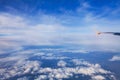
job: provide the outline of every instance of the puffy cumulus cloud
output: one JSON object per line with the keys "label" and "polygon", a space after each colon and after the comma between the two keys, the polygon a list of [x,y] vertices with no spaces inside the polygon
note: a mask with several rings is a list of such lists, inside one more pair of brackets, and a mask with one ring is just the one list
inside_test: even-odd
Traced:
{"label": "puffy cumulus cloud", "polygon": [[[92,64],[88,62],[81,59],[75,59],[67,58],[67,60],[66,61],[60,58],[64,56],[56,55],[53,53],[49,53],[41,52],[41,50],[39,49],[37,49],[33,50],[28,50],[18,51],[18,52],[13,54],[10,56],[3,58],[0,59],[1,64],[5,64],[5,66],[2,66],[0,69],[0,79],[8,79],[12,77],[19,76],[25,76],[26,74],[30,74],[32,75],[37,74],[35,78],[35,80],[47,80],[45,79],[53,80],[55,79],[60,80],[65,78],[68,79],[75,76],[76,75],[83,75],[91,77],[91,79],[95,79],[98,80],[95,78],[101,78],[95,76],[102,76],[106,79],[107,78],[109,78],[115,80],[115,78],[112,73],[111,72],[104,69],[98,64]],[[41,61],[39,60],[40,59],[45,60],[46,60],[46,58],[42,58],[43,56],[48,57],[54,56],[55,58],[59,57],[59,61],[55,64],[58,65],[54,68],[50,67],[42,67]],[[40,58],[37,60],[36,58],[34,61],[32,61],[30,59],[30,57],[35,57],[33,56],[38,57]],[[28,78],[20,77],[19,79],[30,79]],[[73,66],[70,66],[68,62],[73,63]],[[54,58],[50,59],[53,60],[53,59]],[[31,55],[32,53],[32,56]],[[49,60],[48,61],[49,63]],[[112,77],[111,76],[112,74]],[[114,79],[113,78],[114,77]]]}
{"label": "puffy cumulus cloud", "polygon": [[94,80],[105,80],[105,77],[100,75],[98,75],[91,78]]}
{"label": "puffy cumulus cloud", "polygon": [[55,59],[53,60],[60,60],[69,59],[69,57],[63,56],[55,56],[59,53],[46,53],[40,52],[42,53],[37,52],[39,53],[34,54],[34,56],[38,56],[42,59],[51,60]]}
{"label": "puffy cumulus cloud", "polygon": [[[75,65],[79,65],[82,64],[82,60],[76,59],[72,59],[72,61]],[[87,64],[88,64],[88,63],[87,62]]]}
{"label": "puffy cumulus cloud", "polygon": [[[38,50],[37,49],[32,51],[30,50],[31,52],[28,53],[31,54],[33,52],[34,53],[35,52],[35,54],[33,56],[37,56],[38,57],[39,56],[41,59],[52,60],[54,59],[54,60],[64,60],[64,59],[69,59],[69,57],[66,56],[62,56],[62,55],[57,55],[59,53],[59,49],[56,49],[55,50],[50,48],[48,49],[46,47],[45,49],[38,49]],[[41,51],[50,51],[46,53]],[[61,49],[60,50],[61,50]],[[51,51],[52,51],[52,52]],[[51,53],[50,52],[51,52]],[[52,52],[53,52],[53,53]],[[55,53],[54,53],[55,52]],[[58,52],[58,53],[57,53]],[[56,55],[57,55],[57,56]]]}
{"label": "puffy cumulus cloud", "polygon": [[61,60],[57,63],[57,66],[64,67],[65,67],[67,63],[65,61]]}
{"label": "puffy cumulus cloud", "polygon": [[[10,56],[5,56],[0,58],[0,64],[1,62],[0,67],[0,79],[4,80],[8,79],[12,77],[24,75],[29,73],[32,74],[36,73],[39,69],[41,64],[41,62],[39,61],[35,61],[29,60],[29,59],[33,53],[38,52],[38,50],[21,50],[16,52],[15,52],[9,55]],[[28,78],[19,78],[21,79],[17,79],[20,80],[25,80]]]}
{"label": "puffy cumulus cloud", "polygon": [[[47,76],[45,75],[40,75],[39,77],[34,80],[46,80],[47,78]],[[54,79],[49,79],[52,80]]]}
{"label": "puffy cumulus cloud", "polygon": [[[47,67],[45,68],[40,68],[39,73],[44,75],[39,75],[39,77],[35,79],[37,80],[41,79],[45,80],[48,79],[52,80],[56,79],[59,80],[60,79],[61,80],[67,78],[65,79],[69,79],[71,77],[75,76],[77,73],[79,75],[80,74],[84,75],[89,76],[92,78],[90,79],[98,80],[102,80],[106,79],[106,76],[101,76],[104,75],[109,75],[109,76],[113,74],[109,71],[102,69],[100,65],[98,64],[92,64],[88,62],[84,61],[86,62],[82,61],[81,64],[81,65],[74,67],[68,67],[54,68]],[[107,77],[112,79],[114,78],[111,77]]]}
{"label": "puffy cumulus cloud", "polygon": [[120,61],[120,56],[116,56],[118,55],[114,56],[110,59],[108,60],[111,61]]}
{"label": "puffy cumulus cloud", "polygon": [[11,64],[11,66],[7,68],[0,68],[0,79],[4,79],[2,80],[8,79],[12,77],[23,75],[28,73],[33,74],[39,70],[40,66],[40,62],[36,61],[30,61],[24,60],[20,60],[14,64]]}
{"label": "puffy cumulus cloud", "polygon": [[71,61],[76,65],[82,65],[91,66],[98,67],[102,67],[98,64],[96,64],[94,65],[88,62],[81,59],[72,59]]}

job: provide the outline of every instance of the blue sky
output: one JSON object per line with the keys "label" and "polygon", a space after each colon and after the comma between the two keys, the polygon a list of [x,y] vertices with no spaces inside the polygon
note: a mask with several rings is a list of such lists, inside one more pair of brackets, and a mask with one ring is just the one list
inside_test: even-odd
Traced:
{"label": "blue sky", "polygon": [[[37,18],[40,19],[42,18],[37,16],[44,15],[53,16],[58,19],[62,19],[71,21],[73,22],[68,22],[65,24],[71,24],[69,25],[70,27],[73,23],[73,26],[79,26],[84,24],[83,21],[83,19],[89,16],[95,18],[102,19],[104,18],[109,20],[113,20],[113,19],[118,21],[120,17],[119,15],[120,9],[120,1],[118,0],[68,0],[36,0],[37,1],[29,0],[12,0],[14,1],[6,0],[1,0],[0,3],[0,12],[3,13],[8,13],[13,15],[17,15],[27,17],[27,18],[32,17],[32,21],[33,19],[37,20],[36,19],[35,17],[39,17]],[[65,21],[61,22],[64,23],[64,22]]]}
{"label": "blue sky", "polygon": [[[40,12],[42,13],[54,15],[62,15],[66,13],[67,12],[71,12],[72,15],[76,15],[78,14],[77,10],[77,9],[85,7],[84,8],[82,12],[87,11],[93,13],[95,15],[99,15],[104,13],[105,12],[107,13],[103,15],[106,16],[110,15],[109,10],[110,12],[113,11],[118,10],[120,6],[120,1],[118,0],[68,0],[70,1],[66,0],[35,0],[37,1],[29,0],[12,0],[14,1],[6,0],[1,0],[0,3],[0,8],[1,6],[0,11],[3,12],[16,13],[30,15],[28,16],[36,15]],[[116,16],[120,16],[118,15],[113,15]],[[106,11],[107,9],[108,13]],[[83,14],[81,13],[80,13],[79,14]],[[75,14],[72,14],[73,13]]]}
{"label": "blue sky", "polygon": [[14,1],[6,0],[2,0],[0,1],[1,13],[2,11],[9,12],[13,12],[12,8],[17,10],[19,12],[24,13],[22,14],[26,13],[30,15],[32,14],[36,15],[35,14],[40,11],[48,14],[63,14],[65,13],[61,10],[71,11],[76,12],[76,9],[83,6],[83,3],[87,3],[86,6],[87,7],[89,8],[87,10],[91,12],[98,13],[100,14],[104,12],[101,11],[104,11],[105,8],[110,8],[108,9],[114,10],[119,8],[120,1],[118,0],[68,0],[70,1],[66,0],[35,0],[37,1],[29,0],[12,0]]}
{"label": "blue sky", "polygon": [[11,50],[15,48],[16,47],[20,48],[24,45],[62,45],[75,44],[85,46],[89,50],[93,50],[91,49],[99,48],[96,50],[101,50],[105,49],[106,50],[119,51],[120,43],[119,44],[120,39],[119,37],[110,35],[103,35],[99,37],[97,37],[95,33],[97,30],[100,31],[105,31],[109,32],[110,31],[115,32],[119,32],[120,30],[120,14],[119,16],[120,10],[120,1],[118,0],[11,0],[0,0],[0,44],[4,47],[1,47],[1,53],[6,50]]}

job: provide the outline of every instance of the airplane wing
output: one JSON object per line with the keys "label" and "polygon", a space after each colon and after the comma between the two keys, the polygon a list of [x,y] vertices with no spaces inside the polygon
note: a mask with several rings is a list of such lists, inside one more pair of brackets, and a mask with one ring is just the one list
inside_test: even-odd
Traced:
{"label": "airplane wing", "polygon": [[97,32],[97,35],[104,34],[110,34],[118,36],[120,36],[120,32]]}

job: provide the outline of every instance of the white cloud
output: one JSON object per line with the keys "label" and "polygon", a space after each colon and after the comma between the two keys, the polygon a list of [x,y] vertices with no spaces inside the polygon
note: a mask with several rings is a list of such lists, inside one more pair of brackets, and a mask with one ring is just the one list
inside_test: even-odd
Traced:
{"label": "white cloud", "polygon": [[[42,80],[49,79],[53,79],[51,80],[57,79],[61,79],[65,78],[69,79],[69,78],[74,76],[76,74],[80,74],[84,75],[89,76],[93,79],[96,80],[102,80],[106,79],[105,76],[101,76],[104,75],[111,75],[111,72],[105,70],[101,68],[99,64],[95,64],[94,66],[94,64],[90,64],[88,61],[86,65],[86,60],[84,63],[84,60],[81,64],[81,65],[74,67],[69,67],[55,68],[41,68],[39,71],[39,73],[46,74],[48,75],[44,77],[46,78]],[[37,80],[43,76],[40,75]],[[102,75],[97,75],[100,74]],[[111,76],[110,78],[112,79]],[[84,68],[83,66],[84,64]]]}
{"label": "white cloud", "polygon": [[78,59],[72,59],[72,61],[75,65],[79,65],[82,64],[82,61]]}
{"label": "white cloud", "polygon": [[74,46],[72,49],[71,47],[67,49],[63,48],[56,49],[52,48],[47,48],[41,49],[39,50],[51,51],[55,52],[53,51],[58,52],[64,52],[77,53],[89,53],[89,52],[83,49],[79,50],[81,49],[74,49]]}
{"label": "white cloud", "polygon": [[9,52],[20,50],[22,49],[21,45],[17,42],[8,38],[4,38],[6,39],[2,38],[2,40],[0,37],[0,54],[3,54]]}
{"label": "white cloud", "polygon": [[[4,47],[1,47],[0,52],[1,53],[3,53],[4,49],[10,50],[14,50],[15,48],[13,47],[20,47],[23,45],[66,45],[70,44],[71,45],[75,44],[76,45],[80,45],[84,46],[85,50],[98,50],[115,51],[119,51],[120,43],[119,45],[120,38],[116,36],[114,36],[106,35],[108,36],[100,35],[100,37],[96,37],[95,33],[92,34],[93,30],[91,30],[97,27],[99,30],[104,31],[119,31],[119,29],[117,26],[116,28],[110,27],[112,28],[106,27],[111,25],[98,24],[98,22],[104,23],[103,22],[107,20],[105,20],[100,18],[100,19],[96,17],[94,19],[93,15],[91,15],[87,14],[86,17],[85,17],[81,19],[84,24],[88,23],[89,25],[82,26],[78,27],[73,27],[65,26],[65,25],[61,23],[62,19],[64,20],[67,18],[65,16],[61,16],[65,18],[65,19],[61,18],[55,18],[57,17],[52,16],[50,19],[50,21],[52,21],[52,23],[50,24],[48,24],[49,20],[50,15],[41,15],[42,17],[40,21],[38,20],[35,24],[34,20],[31,20],[21,16],[13,15],[6,13],[1,13],[0,16],[0,32],[3,34],[9,34],[8,36],[4,36],[0,37],[0,44]],[[93,20],[95,20],[97,24],[93,24]],[[73,17],[74,16],[71,16],[71,20]],[[4,41],[3,40],[3,39],[8,39]],[[78,21],[80,20],[77,17]],[[110,22],[108,21],[108,23],[112,23]],[[3,44],[3,42],[5,43],[7,44]],[[39,14],[37,17],[40,16]],[[53,21],[51,20],[52,19],[53,19]],[[114,23],[117,24],[119,23]],[[42,21],[43,19],[43,23]],[[101,27],[102,26],[104,27]],[[7,45],[8,44],[10,45]],[[54,17],[54,19],[53,18]]]}
{"label": "white cloud", "polygon": [[[28,74],[43,74],[41,75],[36,75],[39,76],[35,78],[35,80],[39,80],[40,79],[44,80],[48,79],[50,80],[59,79],[57,80],[65,78],[68,79],[71,77],[73,77],[75,75],[80,75],[78,74],[89,76],[93,79],[97,78],[94,76],[100,75],[98,76],[102,75],[106,75],[110,77],[112,80],[114,76],[111,77],[111,75],[114,75],[111,72],[104,69],[98,64],[92,64],[86,61],[79,59],[72,59],[74,60],[68,59],[69,61],[74,63],[76,65],[74,66],[69,67],[71,66],[69,66],[67,61],[63,60],[60,60],[55,64],[59,67],[54,68],[50,67],[43,67],[39,66],[42,65],[40,60],[38,61],[39,60],[31,61],[29,59],[31,54],[33,55],[33,51],[35,55],[34,56],[39,56],[41,58],[43,56],[50,57],[48,56],[53,56],[57,58],[57,57],[64,57],[59,55],[55,55],[52,53],[47,53],[39,52],[42,50],[38,49],[33,50],[22,51],[15,53],[8,57],[4,58],[2,58],[0,59],[1,63],[3,62],[7,62],[6,66],[9,65],[9,68],[0,68],[0,71],[1,75],[0,73],[1,78],[0,79],[7,79],[11,77],[23,75],[30,73]],[[8,63],[8,62],[15,62],[11,64]],[[19,78],[22,79],[27,79],[25,78]],[[107,77],[105,76],[104,76],[105,78]],[[99,78],[101,77],[96,77]],[[58,58],[60,59],[62,58]]]}
{"label": "white cloud", "polygon": [[14,64],[11,64],[11,66],[7,68],[3,68],[3,70],[1,67],[0,71],[1,75],[0,73],[1,78],[0,79],[7,79],[11,77],[23,75],[28,73],[33,74],[39,70],[40,66],[40,62],[36,61],[30,61],[24,60],[20,60],[18,61]]}
{"label": "white cloud", "polygon": [[[46,80],[47,78],[47,76],[45,75],[40,75],[39,77],[34,80]],[[50,80],[51,80],[51,79],[50,78]]]}
{"label": "white cloud", "polygon": [[114,56],[108,61],[120,61],[120,56]]}
{"label": "white cloud", "polygon": [[20,56],[11,56],[3,58],[0,58],[0,62],[4,62],[13,61],[24,60],[28,58],[26,56],[22,56],[18,55]]}
{"label": "white cloud", "polygon": [[26,20],[25,19],[21,17],[16,15],[16,16],[6,13],[0,13],[0,27],[1,25],[0,30],[1,28],[5,29],[3,28],[8,28],[9,29],[14,27],[15,28],[19,28],[19,29],[24,27],[28,24],[26,24]]}
{"label": "white cloud", "polygon": [[95,80],[105,80],[105,77],[100,75],[96,75],[98,76],[93,76],[92,79]]}
{"label": "white cloud", "polygon": [[59,60],[68,59],[68,57],[58,56],[43,56],[40,58],[50,60],[54,59],[56,60],[59,59],[57,60],[61,59]]}
{"label": "white cloud", "polygon": [[19,78],[16,80],[29,80],[29,78],[25,77],[21,77],[23,78]]}
{"label": "white cloud", "polygon": [[57,66],[64,67],[65,67],[67,63],[65,61],[61,60],[57,63]]}

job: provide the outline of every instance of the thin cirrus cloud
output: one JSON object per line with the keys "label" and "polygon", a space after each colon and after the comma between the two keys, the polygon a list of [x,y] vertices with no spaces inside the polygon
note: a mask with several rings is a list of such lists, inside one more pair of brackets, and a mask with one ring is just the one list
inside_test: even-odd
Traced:
{"label": "thin cirrus cloud", "polygon": [[[115,17],[114,16],[119,13],[119,9],[115,10],[110,9],[109,11],[108,8],[105,8],[102,14],[98,14],[98,15],[88,9],[95,9],[94,5],[93,7],[89,2],[84,2],[79,4],[81,5],[77,7],[76,10],[73,15],[73,11],[72,10],[69,14],[69,10],[63,11],[64,14],[58,15],[45,14],[41,12],[31,17],[32,16],[27,15],[25,16],[21,15],[17,15],[6,12],[1,12],[0,15],[0,34],[4,35],[5,36],[0,36],[0,44],[4,46],[0,48],[0,53],[3,53],[4,49],[9,48],[10,46],[10,50],[14,49],[15,46],[21,47],[24,45],[66,45],[70,44],[71,45],[76,44],[82,46],[83,46],[87,49],[85,50],[96,50],[119,51],[120,44],[119,42],[120,38],[116,36],[106,35],[100,35],[98,38],[95,34],[96,30],[105,31],[112,31],[116,32],[120,31],[119,24],[119,20],[118,18],[113,20],[111,20],[111,16]],[[107,16],[106,14],[110,12],[112,12]],[[5,43],[7,44],[2,44]]]}
{"label": "thin cirrus cloud", "polygon": [[[51,24],[47,24],[48,21],[49,23],[49,17],[46,17],[44,14],[45,18],[43,18],[43,23],[30,24],[31,20],[29,20],[23,17],[19,16],[12,15],[10,14],[3,13],[1,14],[0,15],[0,30],[1,34],[5,34],[8,36],[1,36],[1,40],[1,44],[6,43],[11,43],[12,40],[12,46],[22,46],[23,44],[26,45],[53,45],[70,44],[76,44],[88,46],[92,46],[94,49],[94,46],[98,46],[98,49],[102,49],[108,48],[108,50],[112,49],[117,50],[119,49],[119,40],[120,38],[115,36],[105,35],[107,36],[102,35],[99,37],[96,36],[94,31],[96,28],[100,28],[100,26],[101,25],[92,25],[81,27],[74,27],[76,28],[66,26],[59,22],[61,20],[56,19],[55,18]],[[101,27],[103,29],[108,30],[106,29],[111,30],[112,28],[109,29],[108,27]],[[7,39],[7,41],[5,40],[4,42],[2,39]],[[53,23],[53,22],[57,20],[57,22]],[[9,45],[5,45],[6,47]],[[101,28],[100,30],[102,31]],[[51,20],[52,22],[52,19]]]}

